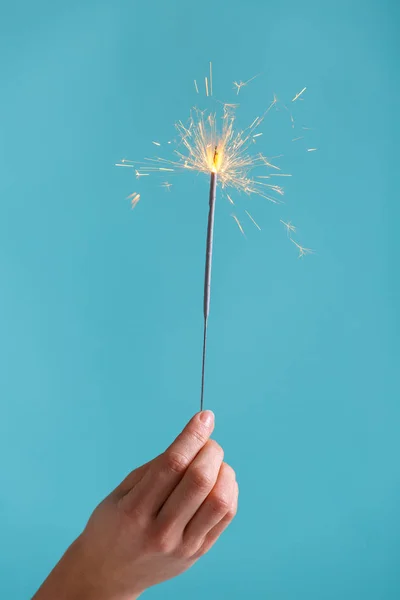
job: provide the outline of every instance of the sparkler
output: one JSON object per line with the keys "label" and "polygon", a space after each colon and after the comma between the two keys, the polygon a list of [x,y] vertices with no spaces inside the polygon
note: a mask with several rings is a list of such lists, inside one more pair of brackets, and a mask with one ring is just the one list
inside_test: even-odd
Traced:
{"label": "sparkler", "polygon": [[[269,111],[278,103],[275,95],[264,113],[254,119],[250,126],[243,130],[237,129],[235,121],[237,104],[223,104],[221,126],[215,113],[208,113],[193,107],[187,124],[180,121],[176,124],[177,138],[167,143],[175,145],[175,159],[168,159],[158,156],[139,162],[123,159],[115,166],[130,167],[134,170],[137,179],[156,174],[175,173],[183,171],[193,171],[210,175],[208,220],[204,282],[203,315],[204,319],[200,406],[203,411],[204,400],[207,335],[210,306],[214,227],[217,181],[222,190],[236,190],[249,196],[256,195],[275,203],[279,203],[277,196],[283,196],[283,187],[267,181],[272,177],[292,177],[287,173],[282,173],[280,167],[272,162],[280,156],[269,158],[260,152],[254,154],[250,150],[263,134],[259,129]],[[212,64],[210,63],[209,76],[204,78],[206,96],[213,96]],[[302,247],[289,237],[299,250],[299,256],[310,254],[312,250]],[[237,93],[257,76],[246,81],[233,84]],[[136,192],[129,196],[133,209],[141,197]],[[287,230],[288,236],[295,231],[295,227],[289,222],[281,221]],[[243,235],[245,231],[236,215],[232,213],[232,217]],[[262,229],[246,209],[246,214],[257,229]],[[306,89],[305,87],[293,98],[292,103],[301,97]],[[169,191],[172,184],[165,180],[161,185]],[[198,80],[194,80],[195,92],[199,94]],[[235,204],[230,195],[226,193],[227,200],[233,205]],[[155,146],[160,147],[162,142],[152,141]],[[294,128],[294,118],[290,115],[292,126]],[[310,153],[316,148],[309,148]],[[259,175],[259,168],[264,173]],[[303,136],[293,140],[300,140]]]}

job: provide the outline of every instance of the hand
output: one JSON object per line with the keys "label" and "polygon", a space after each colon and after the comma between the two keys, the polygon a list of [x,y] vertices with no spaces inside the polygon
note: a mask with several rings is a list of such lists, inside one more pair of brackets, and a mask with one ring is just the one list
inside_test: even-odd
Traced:
{"label": "hand", "polygon": [[233,469],[223,461],[223,449],[214,441],[209,439],[214,427],[214,416],[209,410],[196,414],[167,450],[150,462],[135,470],[95,509],[84,531],[63,557],[37,594],[34,599],[81,600],[131,600],[138,597],[145,589],[176,576],[185,571],[209,550],[237,513],[238,487]]}

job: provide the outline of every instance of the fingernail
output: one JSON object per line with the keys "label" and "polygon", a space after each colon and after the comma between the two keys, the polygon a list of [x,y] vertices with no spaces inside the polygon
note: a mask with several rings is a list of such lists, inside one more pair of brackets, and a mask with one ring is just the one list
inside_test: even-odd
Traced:
{"label": "fingernail", "polygon": [[214,414],[213,412],[209,410],[205,410],[200,413],[200,419],[203,424],[207,427],[211,427],[214,422]]}

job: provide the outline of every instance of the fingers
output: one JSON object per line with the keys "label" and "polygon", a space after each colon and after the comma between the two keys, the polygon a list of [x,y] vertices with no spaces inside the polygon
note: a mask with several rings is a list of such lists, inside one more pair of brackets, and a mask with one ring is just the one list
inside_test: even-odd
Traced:
{"label": "fingers", "polygon": [[234,490],[231,505],[228,511],[225,516],[221,519],[219,523],[212,528],[207,535],[203,543],[200,548],[195,555],[194,558],[197,559],[207,553],[215,543],[223,532],[230,524],[236,515],[238,506],[238,502],[239,488],[237,483],[235,480]]}
{"label": "fingers", "polygon": [[223,449],[213,440],[209,440],[192,462],[185,473],[183,477],[161,509],[157,517],[157,521],[159,526],[168,530],[172,536],[181,536],[183,531],[188,523],[198,510],[215,486],[217,481],[223,458]]}
{"label": "fingers", "polygon": [[133,508],[142,514],[156,515],[180,481],[191,463],[207,442],[214,428],[214,414],[210,411],[202,411],[194,416],[166,451],[154,460],[149,468],[141,479],[127,494],[123,499],[124,509],[128,511]]}
{"label": "fingers", "polygon": [[186,527],[184,534],[184,544],[193,547],[199,547],[211,530],[223,520],[232,509],[236,499],[237,487],[234,469],[225,463],[222,463],[216,484]]}

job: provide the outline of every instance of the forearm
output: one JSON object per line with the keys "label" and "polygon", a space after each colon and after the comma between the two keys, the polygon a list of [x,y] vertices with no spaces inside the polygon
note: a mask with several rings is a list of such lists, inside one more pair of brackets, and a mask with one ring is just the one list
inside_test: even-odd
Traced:
{"label": "forearm", "polygon": [[80,542],[78,538],[68,549],[54,568],[33,598],[32,600],[49,600],[57,598],[57,600],[82,600],[85,598],[91,600],[92,596],[90,590],[87,586],[83,563],[81,559]]}
{"label": "forearm", "polygon": [[79,537],[68,549],[48,577],[34,596],[32,600],[135,600],[139,597],[130,595],[128,599],[124,596],[109,595],[107,591],[96,584],[91,576],[87,567],[87,561],[82,550],[81,540]]}

